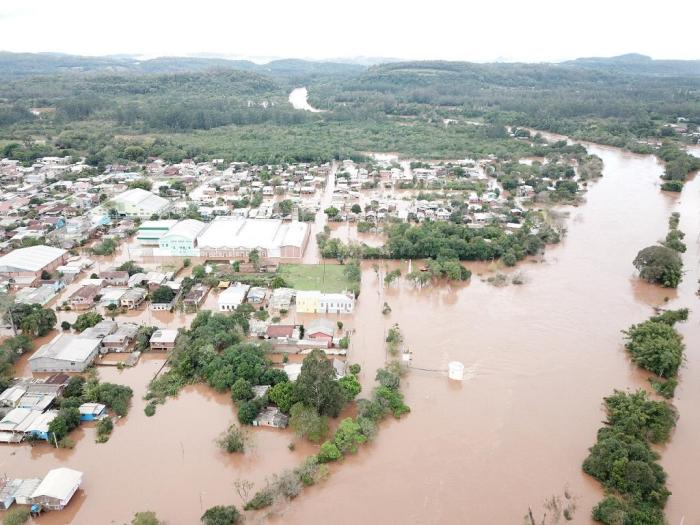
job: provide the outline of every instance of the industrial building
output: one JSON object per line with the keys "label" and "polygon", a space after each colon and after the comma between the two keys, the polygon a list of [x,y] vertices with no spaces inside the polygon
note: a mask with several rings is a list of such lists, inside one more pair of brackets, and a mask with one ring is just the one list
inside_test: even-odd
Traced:
{"label": "industrial building", "polygon": [[197,240],[200,256],[212,259],[226,259],[230,260],[246,258],[252,250],[258,250],[261,258],[302,258],[311,232],[307,223],[299,222],[286,223],[276,219],[255,219],[227,216],[222,216],[214,219],[200,235]]}
{"label": "industrial building", "polygon": [[43,245],[16,249],[0,258],[0,277],[13,281],[14,286],[20,287],[33,286],[41,279],[42,272],[53,272],[67,260],[69,253],[65,250]]}
{"label": "industrial building", "polygon": [[139,244],[147,246],[158,246],[161,238],[169,232],[171,228],[177,224],[178,220],[149,220],[141,223],[138,229],[136,238]]}
{"label": "industrial building", "polygon": [[184,256],[186,257],[198,255],[197,246],[197,238],[206,227],[206,223],[192,219],[187,219],[179,222],[171,227],[168,232],[161,236],[158,243],[159,247],[158,252],[154,255],[177,256]]}
{"label": "industrial building", "polygon": [[141,188],[134,188],[126,191],[111,199],[112,204],[120,216],[148,218],[155,214],[161,213],[169,208],[170,203],[167,199],[163,198]]}
{"label": "industrial building", "polygon": [[83,372],[92,364],[97,356],[102,341],[97,338],[91,338],[61,333],[48,343],[41,346],[29,359],[32,372]]}

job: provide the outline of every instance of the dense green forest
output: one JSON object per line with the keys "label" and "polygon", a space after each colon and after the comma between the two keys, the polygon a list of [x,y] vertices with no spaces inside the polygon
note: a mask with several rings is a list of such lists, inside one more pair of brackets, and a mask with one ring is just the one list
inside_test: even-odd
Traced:
{"label": "dense green forest", "polygon": [[[588,59],[560,64],[481,64],[450,62],[408,62],[384,64],[367,68],[358,65],[284,60],[263,65],[219,59],[165,58],[146,61],[106,57],[96,58],[0,53],[0,154],[28,162],[42,155],[86,155],[91,165],[161,156],[172,162],[184,158],[242,160],[254,162],[307,161],[359,156],[365,151],[396,151],[406,156],[445,159],[492,154],[500,158],[516,158],[528,154],[529,144],[508,134],[508,126],[534,127],[643,152],[654,151],[647,141],[689,142],[700,121],[700,70],[695,62],[653,61],[635,56],[615,59]],[[287,100],[291,88],[308,85],[311,104],[328,111],[317,113],[294,110]],[[684,133],[668,125],[683,122]]]}

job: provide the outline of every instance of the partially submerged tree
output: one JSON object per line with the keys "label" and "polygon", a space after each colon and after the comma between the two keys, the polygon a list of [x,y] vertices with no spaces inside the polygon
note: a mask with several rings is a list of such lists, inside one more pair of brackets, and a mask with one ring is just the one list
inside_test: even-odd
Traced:
{"label": "partially submerged tree", "polygon": [[660,284],[665,287],[676,288],[682,279],[682,260],[677,251],[665,246],[650,246],[643,249],[638,253],[633,262],[635,267],[639,272],[640,277],[650,283]]}

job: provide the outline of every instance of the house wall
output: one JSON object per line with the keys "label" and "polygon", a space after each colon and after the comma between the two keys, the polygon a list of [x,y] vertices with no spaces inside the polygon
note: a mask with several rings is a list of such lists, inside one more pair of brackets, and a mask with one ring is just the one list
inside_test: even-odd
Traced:
{"label": "house wall", "polygon": [[318,296],[306,297],[297,295],[296,308],[297,313],[316,313],[320,308],[320,300]]}
{"label": "house wall", "polygon": [[354,306],[354,302],[349,299],[338,299],[334,298],[326,299],[322,298],[319,311],[323,313],[352,313]]}
{"label": "house wall", "polygon": [[30,277],[35,277],[37,281],[40,278],[43,271],[52,272],[57,268],[62,265],[68,260],[68,255],[64,254],[35,272],[28,271],[6,272],[0,272],[0,276],[7,278]]}
{"label": "house wall", "polygon": [[175,343],[157,343],[153,342],[155,343],[150,343],[150,347],[152,351],[167,351],[171,350],[175,347]]}
{"label": "house wall", "polygon": [[41,357],[36,359],[30,360],[30,367],[33,372],[82,372],[90,366],[97,356],[98,351],[98,347],[96,347],[85,361],[76,361],[74,362],[57,359],[50,357]]}
{"label": "house wall", "polygon": [[169,251],[171,256],[195,256],[199,254],[195,247],[196,242],[192,239],[177,235],[168,235],[161,239],[158,247],[163,250]]}
{"label": "house wall", "polygon": [[313,340],[320,341],[324,341],[330,346],[332,342],[333,338],[332,336],[318,332],[314,333],[308,334],[308,338]]}

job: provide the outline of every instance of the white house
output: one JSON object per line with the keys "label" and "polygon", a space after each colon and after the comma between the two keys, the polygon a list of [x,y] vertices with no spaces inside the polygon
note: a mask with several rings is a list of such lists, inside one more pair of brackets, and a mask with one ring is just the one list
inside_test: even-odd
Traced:
{"label": "white house", "polygon": [[52,510],[62,510],[69,502],[72,497],[78,489],[82,481],[82,472],[67,468],[58,468],[49,471],[45,477],[34,491],[30,497],[30,503],[39,505],[44,508]]}
{"label": "white house", "polygon": [[242,283],[234,283],[233,285],[221,292],[218,298],[219,311],[230,311],[234,310],[244,302],[250,286]]}
{"label": "white house", "polygon": [[349,293],[325,293],[321,295],[320,302],[320,313],[352,313],[354,309],[355,299],[353,295]]}

